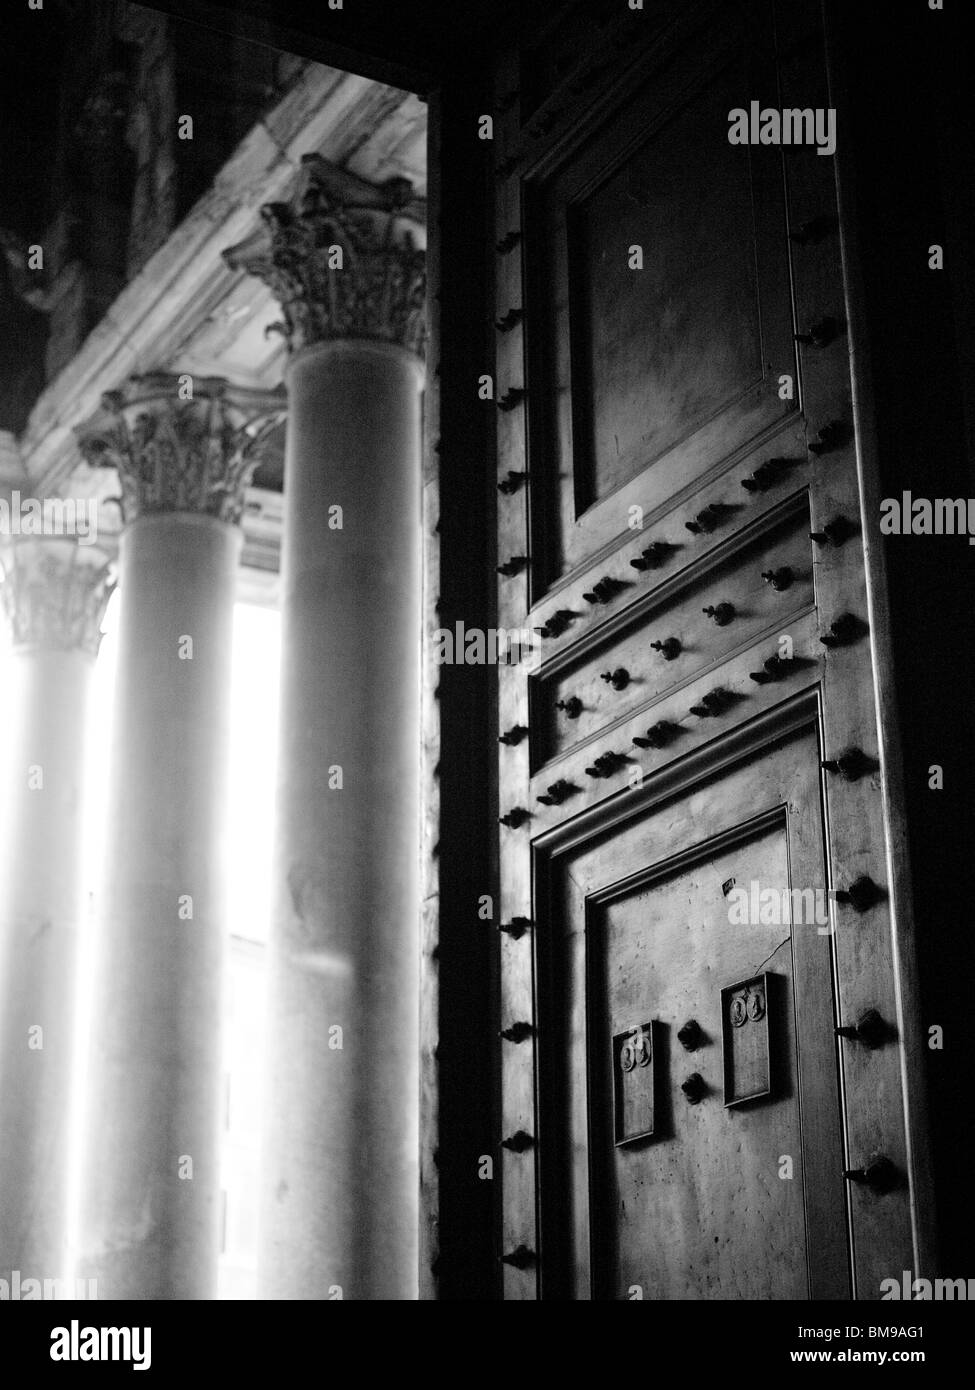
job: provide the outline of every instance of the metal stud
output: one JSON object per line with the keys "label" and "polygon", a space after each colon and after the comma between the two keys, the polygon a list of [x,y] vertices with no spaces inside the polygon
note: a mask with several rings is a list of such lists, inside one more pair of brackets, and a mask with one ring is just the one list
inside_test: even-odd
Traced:
{"label": "metal stud", "polygon": [[835,1027],[836,1035],[861,1043],[871,1050],[878,1048],[886,1041],[889,1035],[889,1030],[882,1017],[876,1009],[871,1008],[864,1011],[853,1026]]}
{"label": "metal stud", "polygon": [[824,525],[821,531],[810,533],[810,538],[819,545],[829,544],[835,547],[839,547],[856,532],[857,528],[854,524],[842,515],[838,515],[832,520]]}
{"label": "metal stud", "polygon": [[688,1076],[686,1080],[681,1083],[681,1089],[689,1104],[698,1104],[703,1098],[707,1092],[707,1087],[703,1077],[696,1072]]}
{"label": "metal stud", "polygon": [[601,673],[600,679],[612,686],[615,691],[623,691],[629,683],[630,679],[628,671],[624,667],[619,667],[612,671]]}
{"label": "metal stud", "polygon": [[556,703],[556,708],[563,711],[568,719],[573,720],[579,717],[583,708],[582,700],[576,696],[572,696],[565,700],[561,700]]}
{"label": "metal stud", "polygon": [[534,1031],[532,1025],[525,1021],[517,1021],[505,1029],[501,1030],[499,1036],[503,1039],[514,1044],[519,1044],[531,1037]]}
{"label": "metal stud", "polygon": [[524,1130],[518,1130],[511,1136],[501,1141],[501,1147],[515,1153],[522,1153],[534,1146],[534,1138]]}
{"label": "metal stud", "polygon": [[777,481],[781,474],[794,465],[795,460],[782,457],[777,457],[766,460],[760,464],[749,478],[743,479],[741,484],[743,488],[750,492],[765,492]]}
{"label": "metal stud", "polygon": [[511,577],[518,574],[526,567],[528,560],[526,556],[514,556],[495,568],[500,575],[507,577]]}
{"label": "metal stud", "polygon": [[865,1166],[859,1169],[847,1169],[843,1171],[844,1179],[866,1186],[878,1194],[883,1194],[892,1190],[897,1184],[897,1170],[889,1158],[881,1153],[871,1159]]}
{"label": "metal stud", "polygon": [[801,344],[819,349],[827,347],[843,331],[844,325],[833,316],[825,316],[811,326],[807,333],[798,333],[794,335],[795,341]]}
{"label": "metal stud", "polygon": [[518,471],[508,470],[506,478],[498,483],[498,491],[505,495],[510,495],[514,493],[521,487],[527,476],[526,472],[522,471]]}
{"label": "metal stud", "polygon": [[828,633],[819,637],[820,642],[828,648],[834,648],[849,645],[866,630],[864,624],[852,614],[846,613],[831,622]]}
{"label": "metal stud", "polygon": [[565,108],[561,106],[557,106],[539,116],[528,129],[529,134],[534,138],[539,138],[547,134],[558,122]]}
{"label": "metal stud", "polygon": [[703,1030],[696,1020],[690,1019],[678,1030],[677,1035],[678,1040],[686,1051],[694,1051],[702,1044],[704,1037]]}
{"label": "metal stud", "polygon": [[572,795],[577,793],[581,790],[573,784],[563,779],[560,779],[548,787],[546,794],[539,795],[536,799],[541,803],[547,805],[559,805]]}
{"label": "metal stud", "polygon": [[500,255],[507,255],[522,241],[522,233],[518,230],[511,230],[496,243],[495,250]]}
{"label": "metal stud", "polygon": [[586,774],[594,778],[605,778],[610,776],[628,761],[625,755],[612,751],[608,751],[595,758],[593,764],[585,769]]}
{"label": "metal stud", "polygon": [[779,592],[786,591],[793,583],[794,575],[790,566],[782,566],[775,569],[762,572],[761,577],[770,587]]}
{"label": "metal stud", "polygon": [[531,813],[522,807],[515,807],[511,810],[499,818],[499,823],[509,828],[516,829],[525,823],[531,817]]}
{"label": "metal stud", "polygon": [[723,503],[714,503],[709,505],[696,515],[694,520],[685,524],[687,530],[695,534],[706,534],[714,531],[734,509],[731,505]]}
{"label": "metal stud", "polygon": [[558,610],[553,613],[545,624],[537,629],[541,636],[546,638],[559,636],[565,631],[577,615],[570,610]]}
{"label": "metal stud", "polygon": [[679,727],[667,721],[660,721],[647,730],[645,737],[634,737],[632,741],[637,747],[646,748],[661,749],[671,742],[680,731]]}
{"label": "metal stud", "polygon": [[651,648],[659,652],[666,660],[671,661],[675,659],[680,653],[682,649],[680,641],[675,637],[671,636],[662,641],[656,640],[650,643]]}
{"label": "metal stud", "polygon": [[521,916],[513,916],[509,922],[499,924],[499,931],[508,935],[514,939],[519,939],[531,928],[532,924],[531,919]]}
{"label": "metal stud", "polygon": [[734,702],[734,696],[724,689],[719,687],[705,694],[700,704],[691,707],[690,712],[700,717],[716,717],[724,713]]}
{"label": "metal stud", "polygon": [[512,330],[522,322],[524,315],[524,311],[520,308],[511,308],[499,319],[495,320],[495,327],[499,332],[506,333]]}
{"label": "metal stud", "polygon": [[519,724],[514,724],[511,728],[500,735],[498,741],[507,746],[516,746],[520,744],[529,731],[527,727]]}
{"label": "metal stud", "polygon": [[829,759],[821,761],[821,767],[827,771],[840,774],[845,781],[856,782],[859,778],[876,769],[877,764],[857,747],[852,747],[847,749],[835,759]]}
{"label": "metal stud", "polygon": [[864,913],[882,899],[883,895],[882,891],[869,876],[862,875],[853,882],[848,889],[835,891],[835,897],[838,902],[847,903],[853,907],[856,912]]}
{"label": "metal stud", "polygon": [[781,657],[777,653],[763,661],[763,671],[749,673],[750,679],[759,684],[764,684],[778,681],[791,673],[796,664],[795,659]]}
{"label": "metal stud", "polygon": [[621,590],[625,587],[623,582],[611,576],[604,576],[594,584],[592,590],[583,594],[583,598],[591,604],[603,604],[607,603]]}
{"label": "metal stud", "polygon": [[841,420],[831,420],[818,431],[816,440],[807,444],[809,451],[818,456],[842,447],[852,438],[852,432],[849,425]]}
{"label": "metal stud", "polygon": [[657,568],[664,562],[671,551],[677,547],[667,542],[657,541],[652,543],[642,551],[640,557],[630,561],[630,566],[641,572]]}
{"label": "metal stud", "polygon": [[501,1262],[520,1270],[529,1269],[535,1262],[535,1254],[526,1245],[520,1245],[512,1251],[501,1256]]}
{"label": "metal stud", "polygon": [[716,606],[703,607],[702,612],[713,620],[717,626],[722,627],[727,625],[734,619],[736,612],[734,605],[729,602],[721,602]]}

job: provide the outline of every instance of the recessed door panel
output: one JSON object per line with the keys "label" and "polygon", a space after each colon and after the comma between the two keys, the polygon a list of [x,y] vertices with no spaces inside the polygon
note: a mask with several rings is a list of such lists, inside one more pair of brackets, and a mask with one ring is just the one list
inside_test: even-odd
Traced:
{"label": "recessed door panel", "polygon": [[745,72],[734,70],[719,85],[700,93],[607,179],[575,202],[569,214],[569,270],[580,319],[573,327],[573,389],[576,394],[574,441],[579,470],[577,506],[580,511],[606,496],[763,378],[761,330],[755,258],[752,174],[749,160],[730,161],[713,137],[744,84]]}
{"label": "recessed door panel", "polygon": [[784,217],[784,190],[779,153],[766,147],[730,147],[727,114],[749,95],[774,94],[775,82],[770,30],[731,9],[702,36],[690,64],[662,61],[590,135],[525,183],[529,469],[533,511],[533,598],[625,533],[632,505],[653,512],[797,409],[796,394],[780,392],[780,377],[796,373]]}
{"label": "recessed door panel", "polygon": [[848,1297],[846,1219],[829,924],[824,878],[815,737],[807,734],[633,822],[609,841],[567,858],[556,870],[564,933],[556,932],[540,975],[550,984],[547,1026],[556,1036],[542,1058],[540,1081],[550,1136],[563,1135],[561,1154],[543,1152],[543,1200],[572,1211],[572,1224],[543,1230],[554,1266],[543,1273],[552,1288],[580,1299],[796,1299]]}
{"label": "recessed door panel", "polygon": [[[800,1141],[797,1100],[790,1080],[794,1072],[794,1022],[790,1000],[791,939],[770,943],[771,928],[758,926],[728,927],[728,903],[718,884],[734,874],[769,885],[788,883],[786,836],[781,822],[752,842],[704,859],[676,875],[593,909],[589,919],[592,1021],[588,1048],[595,1104],[593,1143],[606,1162],[594,1194],[598,1227],[608,1235],[596,1248],[597,1291],[611,1297],[640,1284],[659,1297],[805,1298],[805,1271],[794,1256],[804,1243],[801,1185],[778,1177],[782,1156],[799,1154]],[[747,1114],[729,1113],[723,1104],[721,987],[759,968],[777,971],[773,982],[787,986],[771,1001],[772,1055],[779,1072],[770,1095]],[[669,1099],[669,1124],[653,1144],[610,1148],[602,1132],[603,1097],[609,1089],[607,1033],[643,1013],[656,1019],[659,1088]],[[698,1024],[701,1040],[688,1052],[676,1036],[687,1024]],[[746,1013],[738,1032],[753,1025]]]}

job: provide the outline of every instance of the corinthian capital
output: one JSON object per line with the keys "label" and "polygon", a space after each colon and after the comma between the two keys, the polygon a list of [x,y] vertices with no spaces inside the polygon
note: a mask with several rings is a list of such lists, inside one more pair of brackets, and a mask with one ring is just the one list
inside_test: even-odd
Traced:
{"label": "corinthian capital", "polygon": [[0,599],[9,624],[14,647],[58,651],[80,651],[96,656],[101,638],[101,624],[115,583],[106,556],[94,547],[80,544],[77,540],[59,537],[22,537],[5,541],[0,551],[0,570],[3,576]]}
{"label": "corinthian capital", "polygon": [[234,387],[221,378],[191,378],[159,373],[130,379],[121,390],[104,394],[100,410],[76,432],[81,450],[90,466],[116,468],[120,479],[123,517],[127,523],[149,513],[189,511],[237,524],[243,512],[246,486],[260,461],[265,440],[286,415],[284,390],[262,391]]}
{"label": "corinthian capital", "polygon": [[422,244],[426,207],[406,178],[390,178],[379,186],[336,166],[317,154],[304,155],[295,191],[290,202],[267,204],[261,208],[262,225],[249,239],[223,252],[229,267],[244,270],[266,282],[280,304],[285,320],[272,328],[283,333],[292,351],[324,340],[369,339],[399,344],[420,354],[425,338],[425,255]]}

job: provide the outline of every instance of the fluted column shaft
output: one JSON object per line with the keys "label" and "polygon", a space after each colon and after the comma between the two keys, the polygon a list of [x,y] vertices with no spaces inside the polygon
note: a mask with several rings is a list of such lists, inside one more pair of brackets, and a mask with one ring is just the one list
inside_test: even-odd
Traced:
{"label": "fluted column shaft", "polygon": [[16,1270],[21,1280],[61,1278],[64,1273],[68,1150],[73,1076],[77,945],[85,914],[81,865],[83,785],[91,684],[102,619],[111,589],[106,558],[97,549],[59,538],[31,538],[8,544],[0,557],[4,570],[2,596],[12,628],[13,648],[6,669],[8,711],[0,793],[0,1277],[10,1283]]}

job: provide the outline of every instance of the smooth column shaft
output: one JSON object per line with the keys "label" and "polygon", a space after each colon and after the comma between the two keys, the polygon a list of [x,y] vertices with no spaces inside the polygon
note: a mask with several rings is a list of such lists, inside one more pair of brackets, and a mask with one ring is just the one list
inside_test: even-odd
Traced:
{"label": "smooth column shaft", "polygon": [[121,620],[109,794],[108,860],[97,947],[78,1277],[97,1278],[100,1299],[204,1299],[214,1297],[217,1267],[221,956],[225,931],[221,832],[225,811],[233,603],[241,536],[237,528],[209,516],[178,512],[141,517],[123,532],[120,558]]}
{"label": "smooth column shaft", "polygon": [[5,732],[0,811],[0,1278],[10,1281],[13,1269],[23,1278],[52,1279],[63,1276],[69,1119],[72,1075],[76,948],[84,910],[80,874],[81,805],[87,716],[94,657],[82,651],[55,651],[29,647],[12,652],[6,667],[11,718]]}
{"label": "smooth column shaft", "polygon": [[290,363],[283,577],[283,670],[270,1027],[270,1058],[260,1266],[262,1296],[281,1299],[408,1299],[416,1297],[417,1205],[419,522],[419,362],[397,346],[335,341],[304,348]]}

